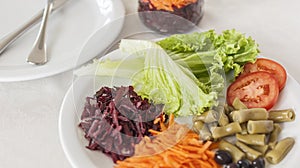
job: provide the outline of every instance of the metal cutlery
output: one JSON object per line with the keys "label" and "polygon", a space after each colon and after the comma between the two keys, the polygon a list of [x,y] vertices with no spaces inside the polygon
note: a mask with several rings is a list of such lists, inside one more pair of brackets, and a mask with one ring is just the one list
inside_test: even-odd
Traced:
{"label": "metal cutlery", "polygon": [[[44,9],[40,11],[35,15],[27,22],[22,25],[10,33],[5,36],[1,39],[0,40],[0,54],[2,54],[9,45],[10,45],[17,39],[22,35],[28,30],[40,21],[43,16],[44,10]],[[65,4],[68,0],[55,0],[53,4],[52,11],[53,11],[59,8]]]}
{"label": "metal cutlery", "polygon": [[51,14],[53,4],[53,0],[47,0],[47,3],[44,9],[44,12],[40,28],[38,35],[34,44],[32,50],[29,55],[27,59],[27,62],[32,64],[39,65],[45,64],[47,61],[47,54],[46,35],[46,29],[49,16],[50,12]]}

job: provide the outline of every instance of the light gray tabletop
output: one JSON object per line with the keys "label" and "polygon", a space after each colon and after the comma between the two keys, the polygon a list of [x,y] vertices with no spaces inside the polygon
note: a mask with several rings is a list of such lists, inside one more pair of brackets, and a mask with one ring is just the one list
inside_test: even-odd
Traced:
{"label": "light gray tabletop", "polygon": [[[66,91],[72,82],[72,72],[68,71],[54,76],[36,80],[20,82],[0,83],[0,168],[66,168],[71,167],[66,158],[63,151],[59,140],[58,129],[58,121],[59,109]],[[281,0],[207,0],[205,3],[205,12],[204,17],[199,26],[202,30],[215,29],[219,32],[226,29],[230,29],[234,28],[251,36],[260,44],[260,49],[262,55],[276,60],[283,64],[290,75],[300,82],[300,72],[299,68],[300,56],[299,52],[300,46],[299,29],[300,31],[300,1],[294,0],[285,1]],[[136,12],[137,6],[137,0],[123,0],[127,14]]]}

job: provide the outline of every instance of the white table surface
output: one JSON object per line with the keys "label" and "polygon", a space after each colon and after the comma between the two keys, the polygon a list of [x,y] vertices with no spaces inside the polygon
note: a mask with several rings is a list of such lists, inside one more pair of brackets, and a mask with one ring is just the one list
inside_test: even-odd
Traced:
{"label": "white table surface", "polygon": [[[59,110],[64,94],[72,82],[72,72],[70,71],[61,74],[46,78],[30,81],[6,83],[0,83],[0,168],[66,168],[71,167],[64,154],[59,140],[58,131],[58,120]],[[260,44],[260,48],[262,55],[275,59],[282,63],[290,74],[300,83],[300,72],[299,68],[300,56],[299,52],[300,46],[300,1],[296,0],[224,0],[206,0],[204,18],[198,26],[204,30],[211,29],[215,29],[219,32],[225,29],[230,29],[234,28],[251,36]],[[128,14],[136,12],[137,6],[137,0],[123,0]]]}

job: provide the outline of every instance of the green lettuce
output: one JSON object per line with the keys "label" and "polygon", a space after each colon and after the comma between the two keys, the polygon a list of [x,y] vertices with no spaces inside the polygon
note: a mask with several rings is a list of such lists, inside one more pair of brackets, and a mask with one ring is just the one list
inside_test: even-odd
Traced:
{"label": "green lettuce", "polygon": [[233,29],[224,31],[219,35],[213,30],[208,31],[199,33],[198,32],[190,34],[180,34],[174,35],[157,42],[169,55],[171,58],[181,65],[190,69],[200,81],[211,85],[212,79],[209,75],[215,75],[214,72],[220,74],[219,71],[223,71],[227,73],[233,69],[235,77],[236,76],[243,71],[242,67],[245,63],[250,62],[255,62],[257,56],[259,52],[257,43],[250,37],[247,37],[243,34]]}
{"label": "green lettuce", "polygon": [[[175,114],[175,116],[186,116],[200,114],[216,103],[217,93],[215,92],[205,93],[198,85],[197,80],[193,74],[190,71],[173,61],[165,51],[158,45],[153,42],[137,40],[122,40],[120,46],[121,51],[126,54],[128,58],[133,56],[135,58],[144,58],[144,68],[136,71],[140,73],[137,73],[131,77],[134,86],[138,94],[155,102],[165,104],[165,112]],[[128,60],[134,61],[131,59],[125,59]],[[128,65],[128,62],[123,63]]]}

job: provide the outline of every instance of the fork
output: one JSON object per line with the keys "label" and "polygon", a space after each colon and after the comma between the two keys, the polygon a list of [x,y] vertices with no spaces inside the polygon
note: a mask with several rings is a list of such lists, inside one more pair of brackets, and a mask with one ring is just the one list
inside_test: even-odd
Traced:
{"label": "fork", "polygon": [[29,55],[26,62],[37,65],[41,65],[45,64],[48,60],[47,55],[46,34],[46,30],[48,18],[50,13],[51,13],[53,5],[53,1],[55,0],[47,0],[47,4],[46,4],[39,32],[35,42],[33,46],[32,50]]}

